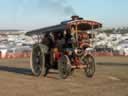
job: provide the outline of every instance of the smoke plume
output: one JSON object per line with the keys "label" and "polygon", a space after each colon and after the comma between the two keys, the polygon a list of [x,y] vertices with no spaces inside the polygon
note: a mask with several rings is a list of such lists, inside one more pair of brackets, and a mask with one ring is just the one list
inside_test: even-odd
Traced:
{"label": "smoke plume", "polygon": [[[72,15],[76,14],[74,10],[70,4],[69,6],[67,0],[47,0],[47,3],[46,3],[48,7],[48,9],[54,11],[52,12],[57,12],[59,15],[59,13],[65,15]],[[39,0],[39,7],[42,8],[43,8],[43,2],[44,4],[43,0]]]}
{"label": "smoke plume", "polygon": [[[68,4],[67,0],[21,0],[19,6],[19,12],[17,12],[21,14],[26,12],[27,13],[31,12],[31,10],[38,10],[38,12],[43,12],[45,14],[55,14],[59,15],[70,16],[76,14],[74,10],[71,5]],[[28,6],[30,7],[32,8],[28,8]]]}

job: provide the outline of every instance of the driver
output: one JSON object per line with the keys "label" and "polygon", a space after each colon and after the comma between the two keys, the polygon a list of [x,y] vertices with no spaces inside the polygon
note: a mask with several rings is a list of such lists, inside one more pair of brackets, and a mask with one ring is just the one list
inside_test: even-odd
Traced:
{"label": "driver", "polygon": [[73,48],[73,44],[71,32],[68,30],[66,31],[65,40],[65,47],[68,48]]}
{"label": "driver", "polygon": [[82,37],[78,40],[80,40],[80,48],[85,49],[89,47],[90,47],[90,42],[88,33],[83,33],[83,35],[82,33],[80,37]]}
{"label": "driver", "polygon": [[45,54],[46,58],[45,56],[46,64],[46,69],[47,67],[46,72],[44,75],[44,76],[48,76],[47,75],[51,66],[51,61],[50,63],[51,56],[50,52],[51,54],[51,50],[54,46],[54,42],[51,35],[48,33],[47,32],[44,36],[43,41],[42,39],[42,44],[44,44],[48,47],[48,51],[46,55]]}

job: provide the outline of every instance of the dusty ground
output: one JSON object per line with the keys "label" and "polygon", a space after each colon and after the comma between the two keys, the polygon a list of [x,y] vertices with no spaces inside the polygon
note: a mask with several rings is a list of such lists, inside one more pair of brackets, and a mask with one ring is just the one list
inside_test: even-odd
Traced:
{"label": "dusty ground", "polygon": [[[14,60],[0,60],[0,96],[128,96],[128,66],[112,66],[98,65],[96,66],[97,68],[96,72],[93,78],[86,78],[82,70],[76,70],[74,74],[72,76],[65,80],[60,80],[57,72],[53,72],[49,74],[47,78],[41,77],[34,77],[31,73],[31,71],[29,67],[29,63],[28,59],[18,59]],[[95,59],[100,61],[102,61],[103,57],[101,60],[99,57]],[[123,62],[123,61],[120,57],[120,60],[119,59],[116,59]]]}
{"label": "dusty ground", "polygon": [[104,64],[106,63],[111,64],[117,64],[122,65],[120,64],[125,65],[125,64],[128,65],[128,56],[98,56],[100,57],[95,57],[97,63]]}

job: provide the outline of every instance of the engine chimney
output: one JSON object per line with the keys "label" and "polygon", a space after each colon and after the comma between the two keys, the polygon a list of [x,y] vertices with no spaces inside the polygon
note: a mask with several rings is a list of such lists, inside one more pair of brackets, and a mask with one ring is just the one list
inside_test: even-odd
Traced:
{"label": "engine chimney", "polygon": [[75,15],[71,17],[73,21],[74,20],[78,20],[79,18],[79,16]]}
{"label": "engine chimney", "polygon": [[75,15],[71,17],[73,21],[74,20],[82,20],[83,18],[76,15]]}

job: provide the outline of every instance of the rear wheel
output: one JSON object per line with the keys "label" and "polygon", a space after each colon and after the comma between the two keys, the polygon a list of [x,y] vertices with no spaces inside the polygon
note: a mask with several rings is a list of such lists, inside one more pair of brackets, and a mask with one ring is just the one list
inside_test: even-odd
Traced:
{"label": "rear wheel", "polygon": [[85,72],[87,77],[93,77],[93,76],[95,72],[95,61],[93,56],[89,55],[85,56],[84,60],[86,65],[88,66],[85,68]]}
{"label": "rear wheel", "polygon": [[63,55],[60,59],[58,63],[58,67],[60,78],[65,79],[70,75],[71,69],[71,65],[69,57],[65,55]]}
{"label": "rear wheel", "polygon": [[33,48],[31,55],[30,65],[31,67],[32,73],[36,76],[45,75],[46,73],[45,60],[45,55],[43,51],[42,53],[41,47],[39,45],[35,45]]}

